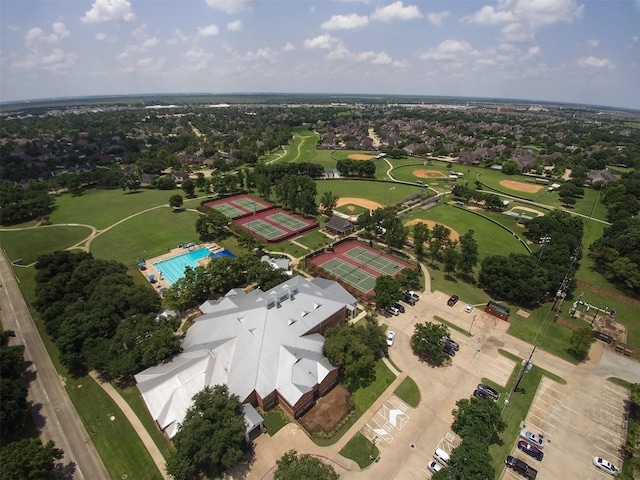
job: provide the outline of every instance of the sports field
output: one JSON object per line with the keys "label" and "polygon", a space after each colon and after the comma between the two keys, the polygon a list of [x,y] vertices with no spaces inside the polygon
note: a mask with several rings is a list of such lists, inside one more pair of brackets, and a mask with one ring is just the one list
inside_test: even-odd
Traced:
{"label": "sports field", "polygon": [[206,203],[204,205],[219,211],[229,218],[235,219],[255,213],[273,208],[273,205],[248,195],[241,195],[222,199]]}
{"label": "sports field", "polygon": [[406,268],[415,268],[410,263],[356,241],[349,241],[333,247],[332,251],[323,253],[309,260],[311,264],[318,266],[331,277],[368,295],[374,293],[376,279],[383,275],[394,276]]}
{"label": "sports field", "polygon": [[303,218],[279,208],[270,208],[270,209],[254,212],[235,219],[236,224],[261,240],[271,243],[277,243],[316,228],[318,225],[317,221]]}

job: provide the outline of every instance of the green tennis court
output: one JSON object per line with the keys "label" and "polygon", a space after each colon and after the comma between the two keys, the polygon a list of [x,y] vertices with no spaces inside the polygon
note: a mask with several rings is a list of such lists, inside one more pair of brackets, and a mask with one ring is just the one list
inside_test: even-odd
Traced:
{"label": "green tennis court", "polygon": [[273,214],[266,217],[268,219],[277,224],[283,225],[283,226],[292,231],[300,230],[308,226],[308,223],[282,212],[278,212]]}
{"label": "green tennis court", "polygon": [[245,227],[263,237],[269,240],[285,235],[289,232],[272,225],[261,219],[257,219],[241,224]]}
{"label": "green tennis court", "polygon": [[375,289],[376,277],[338,258],[335,257],[319,266],[332,275],[340,278],[345,282],[351,285],[361,291],[367,293]]}
{"label": "green tennis court", "polygon": [[343,253],[345,256],[354,260],[360,264],[364,265],[385,275],[393,276],[404,268],[405,268],[405,265],[395,262],[382,254],[360,247],[356,247]]}
{"label": "green tennis court", "polygon": [[266,208],[266,206],[260,202],[252,199],[243,197],[238,199],[233,200],[233,202],[246,210],[253,212],[255,211],[262,210]]}
{"label": "green tennis court", "polygon": [[242,215],[246,215],[246,212],[228,203],[220,203],[212,206],[213,208],[219,211],[226,216],[230,218],[235,218]]}

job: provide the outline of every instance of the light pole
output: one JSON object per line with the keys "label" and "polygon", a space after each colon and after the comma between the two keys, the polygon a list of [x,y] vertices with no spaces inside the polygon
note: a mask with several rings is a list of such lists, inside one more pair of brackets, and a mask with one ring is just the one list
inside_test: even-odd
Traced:
{"label": "light pole", "polygon": [[385,207],[387,206],[388,202],[388,198],[389,192],[395,189],[395,186],[390,188],[386,191],[385,198]]}
{"label": "light pole", "polygon": [[469,329],[469,335],[471,335],[471,331],[475,320],[476,319],[476,315],[473,315],[472,321]]}

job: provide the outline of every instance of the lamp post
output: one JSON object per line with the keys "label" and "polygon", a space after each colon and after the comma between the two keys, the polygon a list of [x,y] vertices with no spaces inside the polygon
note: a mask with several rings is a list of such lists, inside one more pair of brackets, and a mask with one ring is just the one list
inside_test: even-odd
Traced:
{"label": "lamp post", "polygon": [[471,335],[471,331],[475,320],[476,319],[476,315],[473,315],[472,321],[469,329],[469,335]]}
{"label": "lamp post", "polygon": [[394,187],[390,187],[386,192],[385,197],[385,207],[387,206],[388,202],[388,198],[389,192],[395,189],[395,185]]}

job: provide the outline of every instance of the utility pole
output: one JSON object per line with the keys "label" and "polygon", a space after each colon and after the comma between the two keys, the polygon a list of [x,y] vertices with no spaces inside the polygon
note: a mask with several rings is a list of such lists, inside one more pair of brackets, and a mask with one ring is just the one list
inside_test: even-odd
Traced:
{"label": "utility pole", "polygon": [[535,344],[527,360],[523,365],[516,383],[513,389],[513,392],[517,391],[519,385],[524,375],[529,368],[530,368],[529,365],[531,365],[531,360],[534,354],[537,347]]}

